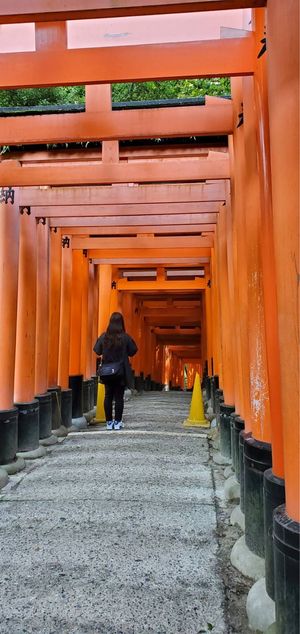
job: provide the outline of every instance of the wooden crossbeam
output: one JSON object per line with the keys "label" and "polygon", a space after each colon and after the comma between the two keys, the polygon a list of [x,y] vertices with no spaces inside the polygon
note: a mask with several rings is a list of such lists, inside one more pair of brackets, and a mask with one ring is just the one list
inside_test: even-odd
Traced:
{"label": "wooden crossbeam", "polygon": [[119,163],[88,165],[65,165],[63,170],[60,166],[33,166],[23,167],[16,161],[5,160],[0,163],[0,182],[2,186],[62,185],[83,185],[121,183],[195,181],[210,179],[226,179],[230,177],[230,170],[228,158],[216,159],[207,159],[193,159],[181,162],[172,160],[164,162],[152,162],[142,161],[136,164],[132,163],[125,164]]}
{"label": "wooden crossbeam", "polygon": [[117,280],[117,289],[120,291],[128,291],[132,292],[149,291],[161,292],[162,291],[171,291],[175,292],[179,290],[202,290],[206,288],[207,284],[205,280],[199,278],[194,280],[185,280],[171,281],[167,280],[145,281],[137,281]]}
{"label": "wooden crossbeam", "polygon": [[92,113],[21,116],[0,118],[0,137],[2,145],[79,142],[115,139],[135,139],[165,137],[174,137],[204,135],[226,135],[231,134],[233,125],[232,102],[227,101],[219,105],[197,106],[109,112],[100,110]]}
{"label": "wooden crossbeam", "polygon": [[[158,318],[164,316],[168,319],[176,319],[187,316],[193,319],[198,318],[200,321],[200,312],[199,308],[193,308],[192,306],[188,312],[185,308],[181,308],[169,306],[169,308],[165,311],[161,309],[153,308],[143,308],[142,314],[146,319],[147,317]],[[147,290],[146,282],[142,282],[145,286],[145,290]],[[148,282],[151,284],[156,284],[156,282]],[[130,284],[135,284],[135,282],[130,282]],[[183,287],[178,286],[178,290],[179,289]],[[199,280],[202,282],[205,280]],[[174,284],[178,284],[175,281]],[[189,290],[194,290],[193,288]],[[199,290],[203,290],[202,288]]]}
{"label": "wooden crossbeam", "polygon": [[180,222],[180,216],[187,215],[188,222],[208,221],[200,217],[213,214],[213,218],[218,212],[218,203],[212,202],[198,203],[167,203],[155,204],[111,205],[94,205],[86,206],[82,205],[66,206],[52,206],[42,207],[31,206],[31,213],[37,217],[54,218],[64,223],[71,225],[79,219],[82,223],[94,225],[117,224],[124,225],[129,224],[136,225],[141,224],[156,223],[159,216],[163,225],[175,222]]}
{"label": "wooden crossbeam", "polygon": [[[135,262],[140,264],[146,261],[151,265],[161,263],[179,263],[180,267],[183,262],[196,264],[197,265],[201,263],[202,258],[210,258],[211,252],[211,248],[207,247],[198,247],[178,248],[174,247],[170,248],[155,247],[151,248],[147,248],[147,255],[144,248],[136,248],[132,250],[121,248],[90,248],[88,251],[88,258],[96,260],[100,263],[108,260],[112,260],[124,266]],[[81,247],[85,249],[87,247]]]}
{"label": "wooden crossbeam", "polygon": [[171,235],[180,234],[187,232],[197,234],[201,232],[213,232],[215,229],[215,224],[203,224],[192,225],[188,224],[182,225],[143,225],[135,227],[131,226],[101,226],[93,227],[89,226],[85,227],[79,226],[63,226],[59,223],[57,224],[54,219],[50,219],[50,227],[60,226],[63,233],[67,235],[109,235],[130,234],[134,235],[142,233],[151,233],[158,234],[167,233]]}
{"label": "wooden crossbeam", "polygon": [[154,325],[152,326],[165,325],[163,324],[170,325],[184,325],[195,324],[199,323],[200,319],[199,314],[194,316],[192,313],[191,315],[181,316],[180,317],[174,316],[175,317],[163,315],[154,317],[145,317],[145,321],[149,326]]}
{"label": "wooden crossbeam", "polygon": [[43,22],[47,21],[87,19],[96,18],[126,16],[159,14],[222,10],[227,9],[238,9],[265,6],[267,0],[147,0],[113,0],[84,0],[64,0],[63,4],[60,0],[37,0],[9,0],[0,0],[0,23]]}
{"label": "wooden crossbeam", "polygon": [[100,257],[101,251],[96,255],[90,251],[89,256],[91,260],[94,264],[112,264],[123,268],[129,266],[132,268],[152,268],[156,266],[179,266],[198,266],[209,263],[209,257],[186,257],[178,255],[178,257],[173,257],[164,253],[159,257],[148,256],[147,258],[133,256],[129,257],[114,257],[105,253],[105,257]]}
{"label": "wooden crossbeam", "polygon": [[72,249],[101,249],[105,250],[110,249],[117,249],[124,250],[128,249],[132,250],[139,249],[144,249],[144,251],[154,249],[166,249],[176,247],[185,249],[194,248],[204,248],[213,246],[213,242],[212,238],[204,237],[176,236],[176,240],[174,237],[146,237],[106,238],[93,238],[77,236],[74,236],[72,240]]}
{"label": "wooden crossbeam", "polygon": [[[122,213],[126,213],[125,205],[140,205],[182,203],[223,202],[226,197],[225,181],[220,181],[216,183],[203,184],[195,183],[140,185],[136,186],[124,185],[82,187],[36,188],[21,188],[19,194],[20,206],[41,207],[41,216],[47,216],[46,207],[71,206],[73,210],[77,205],[83,208],[93,205],[103,205],[108,209],[117,204]],[[69,215],[65,212],[59,215]],[[134,213],[131,208],[130,213]],[[160,207],[159,214],[162,211]]]}
{"label": "wooden crossbeam", "polygon": [[255,42],[252,34],[247,37],[208,41],[111,47],[105,48],[70,49],[0,54],[0,89],[65,85],[126,82],[202,77],[253,75],[255,66]]}

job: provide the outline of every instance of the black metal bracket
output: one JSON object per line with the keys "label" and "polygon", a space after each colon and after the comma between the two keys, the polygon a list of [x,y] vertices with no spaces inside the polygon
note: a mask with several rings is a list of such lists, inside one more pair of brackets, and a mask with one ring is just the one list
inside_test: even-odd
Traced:
{"label": "black metal bracket", "polygon": [[262,45],[261,49],[257,56],[257,59],[261,58],[266,52],[267,50],[267,43],[266,32],[264,32],[264,36],[260,41],[260,42]]}
{"label": "black metal bracket", "polygon": [[35,219],[37,220],[37,224],[41,224],[45,226],[46,224],[46,218],[43,217]]}
{"label": "black metal bracket", "polygon": [[244,123],[244,119],[243,106],[243,102],[241,105],[241,111],[238,115],[238,120],[237,129],[243,125]]}
{"label": "black metal bracket", "polygon": [[20,209],[20,213],[21,215],[28,214],[26,215],[31,215],[31,210],[30,206],[21,206]]}
{"label": "black metal bracket", "polygon": [[69,248],[70,246],[70,238],[66,236],[65,236],[63,237],[62,238],[62,247],[65,248],[65,247]]}
{"label": "black metal bracket", "polygon": [[1,188],[0,189],[0,202],[4,202],[7,205],[10,200],[11,204],[14,204],[15,195],[15,191],[12,187],[8,187],[8,188],[3,187]]}
{"label": "black metal bracket", "polygon": [[87,249],[83,249],[83,255],[86,259],[87,258],[88,252],[88,250]]}

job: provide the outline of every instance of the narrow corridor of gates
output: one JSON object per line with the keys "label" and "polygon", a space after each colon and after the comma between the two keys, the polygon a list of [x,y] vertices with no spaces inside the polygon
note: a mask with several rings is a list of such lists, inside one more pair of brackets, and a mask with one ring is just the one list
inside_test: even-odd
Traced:
{"label": "narrow corridor of gates", "polygon": [[[227,559],[238,588],[240,572],[253,582],[247,598],[247,614],[252,630],[280,634],[299,634],[300,469],[299,262],[299,0],[64,0],[0,0],[0,90],[59,87],[82,86],[82,104],[0,109],[0,486],[4,488],[5,543],[16,567],[27,552],[26,592],[10,578],[9,593],[15,591],[11,619],[16,617],[21,594],[25,604],[30,598],[30,561],[41,559],[37,539],[51,534],[51,566],[55,566],[55,538],[60,549],[60,530],[51,528],[51,488],[61,510],[65,494],[88,517],[82,493],[91,487],[87,507],[117,495],[143,494],[143,468],[137,482],[135,467],[156,468],[163,501],[182,485],[183,470],[199,471],[184,507],[193,522],[201,521],[201,476],[209,478],[206,441],[193,428],[211,426],[212,460],[226,477],[224,492],[228,503],[238,502],[231,516],[232,532],[242,530]],[[123,313],[127,330],[137,343],[138,352],[132,360],[130,413],[127,429],[121,438],[96,429],[105,423],[102,383],[99,387],[93,346],[115,311]],[[162,82],[173,80],[183,89],[193,80],[197,97],[138,102],[114,102],[112,86],[119,83]],[[192,620],[191,609],[204,578],[195,573],[202,549],[184,542],[189,557],[178,576],[184,588],[192,568],[186,613]],[[70,549],[75,538],[81,563],[87,556],[78,537],[87,527],[68,520],[71,504],[55,525],[65,524]],[[177,629],[190,634],[179,614],[180,601],[170,588],[168,611],[160,616],[172,623],[172,608],[176,607]],[[163,503],[152,527],[158,533],[157,548],[163,550],[166,518]],[[169,458],[175,445],[183,448],[185,465],[170,459],[163,477],[164,455],[155,461],[163,446]],[[104,555],[108,549],[117,573],[124,561],[124,552],[114,551],[105,529]],[[213,532],[216,523],[210,490],[207,506],[208,532],[215,547]],[[42,619],[52,612],[52,591],[44,586]],[[214,631],[224,631],[218,573],[215,612],[221,620]],[[180,414],[193,388],[199,412]],[[105,575],[97,566],[90,601],[96,607],[97,573],[106,593]],[[206,627],[204,611],[197,622],[197,604],[190,631]],[[148,597],[150,614],[163,582],[159,581]],[[36,494],[43,515],[30,524]],[[96,529],[88,546],[97,564]],[[15,539],[27,516],[28,527],[17,546]],[[131,464],[125,461],[126,446],[135,454]],[[110,600],[117,601],[118,588],[109,587]],[[214,559],[202,563],[216,574]],[[16,634],[12,627],[1,624],[4,634]],[[153,565],[153,539],[146,540]],[[226,94],[215,96],[224,80]],[[140,566],[146,571],[147,548]],[[38,602],[38,594],[30,609],[33,616]],[[101,507],[100,523],[105,524],[105,510]],[[143,506],[145,526],[150,512]],[[214,623],[211,605],[206,616]],[[116,525],[121,523],[121,501]],[[123,545],[128,536],[129,514]],[[207,84],[211,94],[202,95]]]}
{"label": "narrow corridor of gates", "polygon": [[214,481],[212,476],[207,436],[199,430],[183,430],[182,423],[189,409],[189,395],[179,392],[145,394],[127,403],[125,416],[126,432],[109,432],[101,428],[71,434],[60,444],[55,446],[45,461],[29,462],[26,471],[16,476],[1,496],[1,578],[0,591],[1,613],[0,632],[58,634],[197,634],[210,631],[209,623],[217,634],[226,634],[230,631],[225,610],[225,594],[218,557],[218,544]]}

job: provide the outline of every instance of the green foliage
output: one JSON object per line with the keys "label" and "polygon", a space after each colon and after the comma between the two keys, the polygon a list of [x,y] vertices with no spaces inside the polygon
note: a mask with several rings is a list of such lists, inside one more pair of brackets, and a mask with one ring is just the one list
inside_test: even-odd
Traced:
{"label": "green foliage", "polygon": [[[165,99],[171,99],[209,95],[221,96],[230,94],[230,81],[226,78],[215,78],[211,79],[198,79],[163,81],[152,81],[137,83],[114,84],[112,88],[112,97],[114,102],[124,102],[150,100]],[[84,86],[75,86],[65,87],[36,88],[13,90],[4,90],[0,91],[0,107],[29,107],[42,105],[65,104],[75,104],[84,103],[85,99],[85,93]]]}

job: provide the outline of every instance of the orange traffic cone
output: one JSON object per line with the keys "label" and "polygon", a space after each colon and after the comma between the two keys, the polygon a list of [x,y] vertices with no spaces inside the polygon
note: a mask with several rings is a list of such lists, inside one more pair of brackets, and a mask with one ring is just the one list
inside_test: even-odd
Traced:
{"label": "orange traffic cone", "polygon": [[184,421],[183,425],[187,427],[191,427],[192,426],[208,428],[210,427],[209,421],[205,418],[204,413],[202,394],[200,382],[200,377],[198,373],[196,373],[193,390],[191,403],[190,408],[189,417]]}

